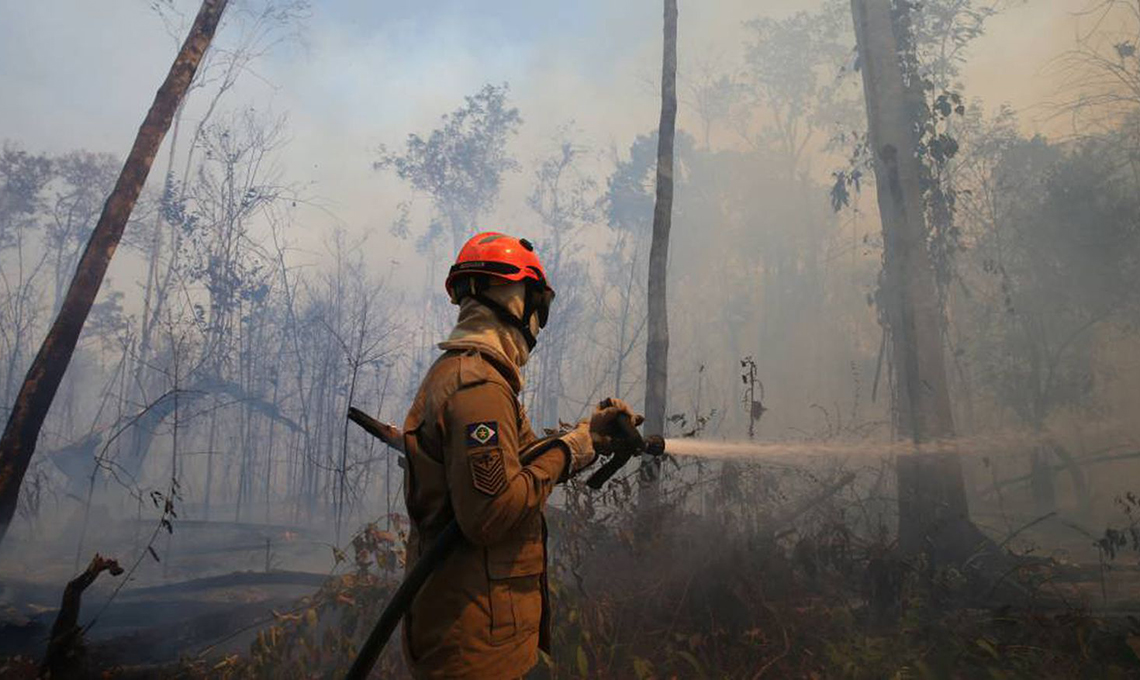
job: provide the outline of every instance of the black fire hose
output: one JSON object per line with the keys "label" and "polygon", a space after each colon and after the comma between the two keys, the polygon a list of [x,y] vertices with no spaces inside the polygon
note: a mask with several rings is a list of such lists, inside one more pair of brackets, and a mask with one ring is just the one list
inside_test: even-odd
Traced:
{"label": "black fire hose", "polygon": [[384,610],[379,620],[361,648],[346,676],[346,680],[365,680],[371,671],[388,641],[421,588],[432,573],[462,541],[463,535],[456,520],[452,519],[428,550],[419,559],[400,585]]}
{"label": "black fire hose", "polygon": [[[456,520],[452,519],[430,547],[419,559],[400,585],[383,611],[379,620],[358,653],[344,680],[366,680],[388,641],[422,587],[433,572],[462,543],[463,535]],[[628,416],[623,413],[615,421],[618,432],[616,439],[620,444],[603,466],[586,481],[592,489],[598,489],[634,455],[643,451],[656,455],[664,452],[664,441],[658,437],[650,437],[648,444],[634,426]],[[559,440],[553,437],[537,443],[522,455],[523,460],[528,462],[546,451]],[[354,421],[371,431],[358,414],[352,414]]]}

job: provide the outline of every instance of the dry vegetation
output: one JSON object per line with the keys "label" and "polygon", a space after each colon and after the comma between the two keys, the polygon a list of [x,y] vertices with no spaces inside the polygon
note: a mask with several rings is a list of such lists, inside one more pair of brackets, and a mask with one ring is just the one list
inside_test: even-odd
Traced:
{"label": "dry vegetation", "polygon": [[[895,458],[901,418],[899,374],[884,289],[882,232],[870,203],[872,169],[848,1],[827,0],[782,17],[746,17],[740,63],[700,65],[680,54],[680,104],[699,134],[676,131],[676,205],[671,244],[669,404],[666,433],[705,442],[713,456],[669,459],[656,504],[641,501],[633,468],[597,493],[576,481],[557,492],[549,510],[555,649],[532,678],[868,678],[1140,678],[1140,501],[1133,493],[1140,437],[1135,421],[1140,339],[1140,5],[1122,0],[1094,0],[1074,48],[1056,61],[1066,93],[1058,105],[1079,132],[1061,140],[1027,134],[1015,111],[974,101],[958,82],[971,45],[1010,2],[929,0],[916,6],[903,66],[915,85],[925,253],[933,264],[930,347],[945,355],[949,429],[960,434],[971,520],[984,532],[961,559],[934,562],[901,549]],[[61,618],[63,672],[89,677],[310,678],[341,676],[405,571],[400,468],[396,456],[343,421],[348,407],[399,420],[454,315],[438,284],[419,285],[476,224],[510,215],[542,254],[559,298],[527,372],[526,407],[537,429],[580,416],[607,393],[636,401],[646,382],[647,284],[657,133],[631,135],[606,156],[562,120],[539,154],[519,161],[520,130],[554,123],[525,120],[508,85],[473,83],[457,108],[372,155],[368,178],[404,184],[398,205],[379,209],[391,232],[357,235],[280,168],[291,137],[285,116],[232,100],[311,16],[305,0],[238,2],[206,62],[157,167],[165,174],[141,198],[118,256],[135,279],[106,285],[93,309],[22,486],[17,520],[5,539],[1,634],[20,650],[0,659],[0,677],[37,677],[61,588],[95,551],[120,558],[127,574],[89,583],[88,608]],[[65,290],[119,165],[113,156],[88,152],[35,153],[5,140],[0,158],[0,406],[7,409]],[[744,438],[827,448],[832,455],[720,461],[715,442]],[[376,677],[406,677],[398,644],[382,657]],[[176,2],[148,4],[173,35],[182,28]],[[409,265],[387,259],[394,243],[416,259]]]}
{"label": "dry vegetation", "polygon": [[[746,463],[706,470],[700,483],[672,486],[662,507],[650,515],[637,510],[630,478],[619,480],[600,498],[576,481],[567,492],[564,509],[552,512],[556,653],[539,664],[535,678],[1123,678],[1140,676],[1140,622],[1125,610],[1092,612],[1080,586],[1095,590],[1097,568],[1024,555],[1011,573],[995,574],[960,566],[932,567],[900,556],[888,530],[892,490],[881,469],[861,469],[853,482],[831,492],[849,473],[833,463],[813,470]],[[402,537],[369,525],[352,540],[351,568],[259,630],[246,653],[208,656],[160,670],[171,677],[274,678],[337,677],[345,671],[396,581]],[[407,677],[395,643],[381,659],[379,677]],[[123,668],[114,678],[159,672],[152,668]]]}

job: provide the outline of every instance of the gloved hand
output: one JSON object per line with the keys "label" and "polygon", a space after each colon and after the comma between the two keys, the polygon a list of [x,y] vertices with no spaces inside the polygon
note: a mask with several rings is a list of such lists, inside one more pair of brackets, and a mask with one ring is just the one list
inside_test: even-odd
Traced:
{"label": "gloved hand", "polygon": [[611,398],[600,402],[589,420],[583,420],[559,438],[566,446],[570,454],[570,461],[560,481],[565,481],[594,462],[598,454],[608,455],[612,453],[614,437],[619,434],[614,426],[619,413],[627,414],[635,428],[644,421],[644,417],[634,413],[621,399]]}
{"label": "gloved hand", "polygon": [[569,459],[567,467],[559,481],[564,482],[581,470],[593,463],[597,456],[594,448],[589,425],[589,421],[583,420],[575,427],[559,437],[569,452]]}
{"label": "gloved hand", "polygon": [[625,402],[616,398],[607,398],[598,404],[589,421],[589,430],[594,450],[603,455],[610,455],[613,451],[614,439],[621,434],[616,427],[616,421],[620,413],[628,416],[633,426],[637,427],[645,420],[641,414],[635,414]]}

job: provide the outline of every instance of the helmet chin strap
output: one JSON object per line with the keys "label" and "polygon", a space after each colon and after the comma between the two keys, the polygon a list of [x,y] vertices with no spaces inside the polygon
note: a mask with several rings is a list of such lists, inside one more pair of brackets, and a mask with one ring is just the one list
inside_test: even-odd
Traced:
{"label": "helmet chin strap", "polygon": [[528,347],[528,351],[532,351],[536,345],[536,339],[530,328],[529,320],[535,311],[532,307],[528,295],[525,304],[523,319],[519,319],[511,311],[501,304],[485,295],[482,291],[477,290],[471,295],[476,300],[491,310],[502,322],[515,328],[520,331]]}

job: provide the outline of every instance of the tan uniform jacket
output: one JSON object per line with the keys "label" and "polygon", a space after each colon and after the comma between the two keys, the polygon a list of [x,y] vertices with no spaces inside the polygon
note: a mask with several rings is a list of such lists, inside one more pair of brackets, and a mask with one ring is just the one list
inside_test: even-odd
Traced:
{"label": "tan uniform jacket", "polygon": [[508,678],[522,676],[536,663],[538,646],[549,649],[549,607],[546,580],[546,528],[541,509],[569,462],[569,448],[557,445],[522,466],[519,453],[537,441],[518,399],[518,385],[507,377],[518,373],[496,367],[494,358],[473,350],[449,350],[430,367],[404,424],[408,468],[405,481],[405,498],[411,523],[407,562],[409,569],[454,516],[466,539],[434,572],[416,598],[404,622],[404,652],[416,678]]}

